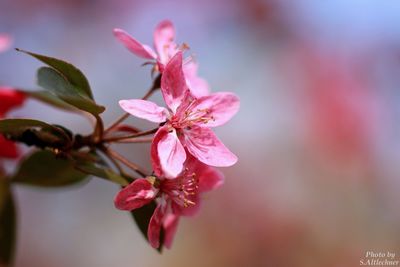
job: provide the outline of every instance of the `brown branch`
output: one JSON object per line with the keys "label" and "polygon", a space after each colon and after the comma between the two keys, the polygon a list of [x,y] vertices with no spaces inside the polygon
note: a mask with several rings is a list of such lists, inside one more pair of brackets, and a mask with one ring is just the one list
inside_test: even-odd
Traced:
{"label": "brown branch", "polygon": [[107,149],[109,156],[119,161],[136,172],[143,177],[149,176],[145,173],[149,173],[148,172],[144,170],[136,164],[130,161],[120,154],[113,150],[109,148]]}
{"label": "brown branch", "polygon": [[115,137],[105,138],[102,140],[104,143],[111,142],[116,142],[128,139],[132,139],[132,138],[144,136],[152,134],[157,132],[158,128],[159,127],[152,129],[147,131],[141,132],[134,134],[126,136],[121,136]]}
{"label": "brown branch", "polygon": [[117,141],[113,141],[116,143],[148,143],[152,142],[153,138],[154,137],[144,137],[142,138],[130,138]]}

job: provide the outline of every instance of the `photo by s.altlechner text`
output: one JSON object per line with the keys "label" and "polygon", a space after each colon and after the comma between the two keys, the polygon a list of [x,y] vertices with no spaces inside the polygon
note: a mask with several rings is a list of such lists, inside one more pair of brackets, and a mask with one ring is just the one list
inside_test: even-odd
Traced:
{"label": "photo by s.altlechner text", "polygon": [[396,257],[396,253],[391,251],[383,252],[367,251],[364,256],[364,258],[360,259],[360,266],[400,266],[400,261]]}

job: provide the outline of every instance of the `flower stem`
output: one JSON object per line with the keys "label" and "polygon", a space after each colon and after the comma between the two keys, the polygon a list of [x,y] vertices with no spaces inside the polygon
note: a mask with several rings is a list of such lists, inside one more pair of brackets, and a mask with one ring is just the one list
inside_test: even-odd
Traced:
{"label": "flower stem", "polygon": [[96,116],[96,123],[93,135],[94,143],[98,143],[101,139],[102,140],[104,133],[104,125],[102,119],[101,120],[100,116]]}
{"label": "flower stem", "polygon": [[124,140],[131,139],[138,137],[149,135],[154,133],[157,132],[158,128],[158,127],[151,130],[145,131],[130,135],[126,136],[112,137],[108,138],[104,138],[103,141],[104,142],[116,142]]}
{"label": "flower stem", "polygon": [[142,100],[147,100],[156,90],[157,89],[159,88],[152,88],[149,90],[148,91],[145,95],[145,96],[142,97]]}
{"label": "flower stem", "polygon": [[109,151],[109,149],[105,147],[101,147],[100,149],[103,153],[112,163],[116,168],[122,177],[128,178],[132,181],[133,181],[139,178],[134,177],[126,172],[125,171],[119,163],[111,154]]}
{"label": "flower stem", "polygon": [[154,139],[151,137],[145,137],[141,138],[130,138],[117,141],[113,141],[116,143],[149,143]]}
{"label": "flower stem", "polygon": [[161,74],[160,74],[154,79],[152,87],[149,89],[145,96],[142,97],[142,100],[147,100],[155,91],[161,87]]}
{"label": "flower stem", "polygon": [[[142,100],[147,100],[156,90],[160,88],[161,79],[161,75],[158,75],[153,82],[153,84],[152,86],[142,98]],[[104,131],[104,134],[106,134],[112,131],[118,125],[129,117],[129,113],[125,113],[113,123]]]}
{"label": "flower stem", "polygon": [[116,127],[122,122],[128,118],[130,114],[128,113],[126,113],[124,114],[113,123],[112,124],[112,125],[107,128],[104,132],[104,134],[106,134],[113,130]]}
{"label": "flower stem", "polygon": [[119,161],[136,172],[143,177],[144,177],[148,176],[146,171],[142,170],[139,166],[125,158],[125,157],[113,150],[109,148],[107,150],[108,155],[114,159],[118,160]]}

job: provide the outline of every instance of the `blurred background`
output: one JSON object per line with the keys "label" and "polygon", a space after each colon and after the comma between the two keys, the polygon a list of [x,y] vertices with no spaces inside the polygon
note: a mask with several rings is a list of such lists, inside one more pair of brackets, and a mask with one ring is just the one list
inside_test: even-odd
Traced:
{"label": "blurred background", "polygon": [[[400,259],[400,141],[400,1],[344,0],[327,1],[235,0],[172,1],[42,0],[0,0],[0,31],[12,34],[15,47],[67,60],[80,67],[89,79],[97,100],[108,108],[103,117],[108,124],[123,113],[116,102],[121,99],[142,97],[151,83],[149,67],[139,67],[143,61],[132,54],[113,38],[112,29],[118,27],[125,29],[143,43],[152,44],[153,29],[160,20],[168,18],[176,24],[178,43],[188,42],[200,65],[200,75],[206,78],[214,91],[233,91],[241,97],[241,109],[237,116],[226,125],[217,129],[217,133],[226,145],[239,156],[239,161],[234,167],[222,169],[226,177],[225,186],[205,196],[203,208],[197,217],[182,220],[172,249],[160,255],[146,243],[127,213],[114,209],[113,198],[119,188],[103,180],[93,179],[86,185],[65,190],[43,190],[26,187],[17,187],[19,226],[16,267],[190,266],[335,267],[359,266],[367,251],[392,252]],[[42,64],[29,57],[11,50],[0,55],[0,80],[2,84],[35,89],[35,70]],[[78,132],[89,133],[91,127],[83,118],[58,111],[30,100],[24,108],[10,115],[14,117],[31,117],[64,125]],[[149,167],[148,145],[127,145],[117,147],[121,153]],[[141,127],[150,129],[151,125],[139,120],[130,119]],[[158,93],[152,99],[161,101]]]}

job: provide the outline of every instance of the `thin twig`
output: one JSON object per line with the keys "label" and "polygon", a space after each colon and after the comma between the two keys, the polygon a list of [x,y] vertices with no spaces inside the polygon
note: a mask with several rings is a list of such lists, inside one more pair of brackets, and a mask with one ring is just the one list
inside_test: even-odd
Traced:
{"label": "thin twig", "polygon": [[[160,88],[161,76],[160,74],[159,76],[155,77],[157,78],[153,81],[153,85],[152,86],[142,98],[142,100],[147,100],[156,90]],[[119,118],[107,128],[104,132],[104,134],[106,134],[112,131],[118,125],[129,117],[129,113],[126,113]]]}
{"label": "thin twig", "polygon": [[147,100],[156,90],[157,89],[159,88],[154,89],[156,88],[152,88],[145,94],[146,95],[142,97],[142,100]]}
{"label": "thin twig", "polygon": [[122,136],[106,138],[103,139],[103,142],[115,142],[133,138],[138,137],[149,135],[154,133],[157,132],[158,128],[158,127],[151,130],[145,131],[130,135],[126,136]]}
{"label": "thin twig", "polygon": [[143,177],[144,177],[148,176],[146,171],[142,170],[139,166],[125,158],[125,157],[113,150],[109,148],[107,150],[109,155],[113,158],[120,161],[122,163],[133,170],[139,174]]}
{"label": "thin twig", "polygon": [[104,134],[106,134],[113,130],[116,127],[122,122],[128,118],[130,114],[128,113],[126,113],[119,118],[110,126],[104,131]]}
{"label": "thin twig", "polygon": [[102,140],[104,133],[104,125],[102,119],[101,120],[100,116],[96,115],[96,123],[94,133],[93,132],[94,142],[96,143],[101,140]]}
{"label": "thin twig", "polygon": [[133,181],[137,179],[139,178],[137,178],[132,176],[126,172],[125,171],[122,167],[117,160],[114,159],[110,153],[108,148],[104,147],[100,148],[100,149],[107,158],[111,161],[118,171],[123,177],[128,178]]}
{"label": "thin twig", "polygon": [[154,137],[145,137],[141,138],[133,138],[125,139],[117,141],[113,141],[116,143],[148,143],[152,142],[153,138]]}

